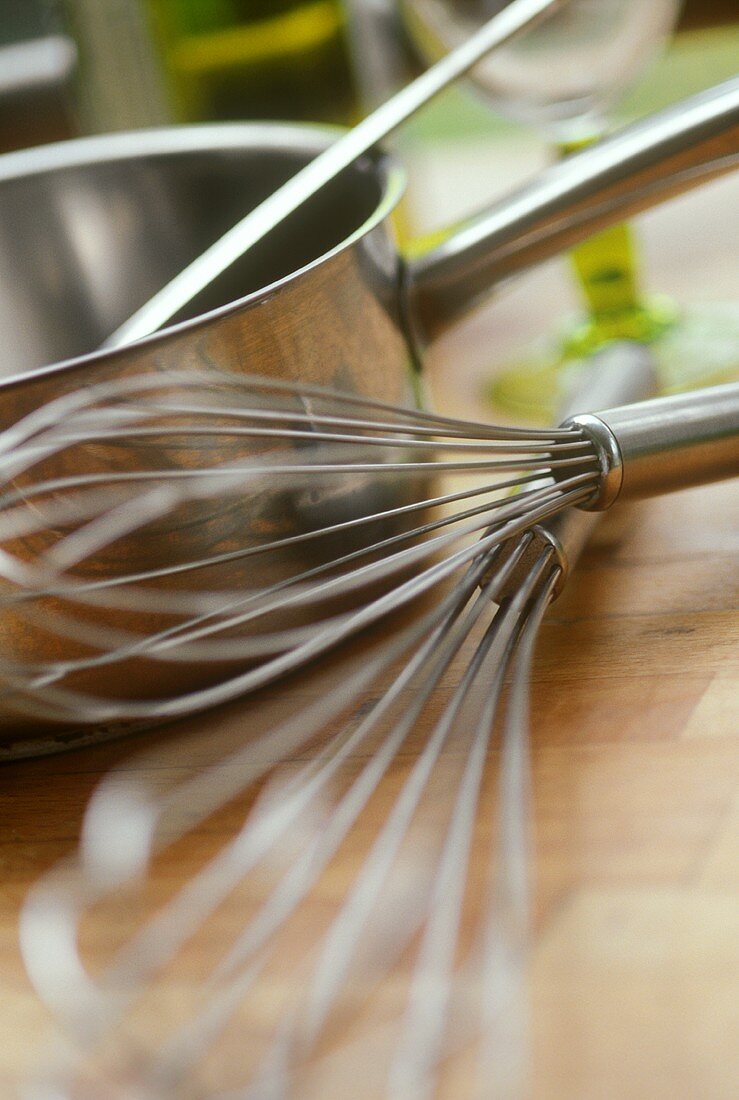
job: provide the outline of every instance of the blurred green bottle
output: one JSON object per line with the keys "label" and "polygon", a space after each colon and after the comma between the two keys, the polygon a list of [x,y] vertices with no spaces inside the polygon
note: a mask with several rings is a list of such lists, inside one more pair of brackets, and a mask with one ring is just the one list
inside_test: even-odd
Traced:
{"label": "blurred green bottle", "polygon": [[343,0],[142,0],[161,65],[173,117],[179,122],[218,119],[301,119],[341,123],[353,122],[357,111],[348,56]]}

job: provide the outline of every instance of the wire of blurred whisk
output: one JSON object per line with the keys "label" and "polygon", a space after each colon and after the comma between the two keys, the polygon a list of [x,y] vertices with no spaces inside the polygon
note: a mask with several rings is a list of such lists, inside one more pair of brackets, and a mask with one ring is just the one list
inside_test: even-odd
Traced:
{"label": "wire of blurred whisk", "polygon": [[[526,694],[534,642],[545,610],[561,582],[568,552],[575,558],[596,515],[571,511],[461,560],[462,575],[430,610],[373,649],[369,644],[361,670],[334,683],[334,693],[168,791],[148,790],[135,772],[113,774],[98,790],[88,810],[77,866],[40,884],[24,916],[24,950],[35,984],[82,1044],[91,1048],[122,1027],[136,1002],[239,884],[277,853],[321,805],[330,807],[321,828],[309,828],[301,853],[289,859],[274,888],[215,963],[201,988],[201,1006],[154,1051],[131,1039],[129,1058],[139,1084],[164,1097],[198,1085],[200,1068],[257,987],[279,948],[279,932],[306,905],[398,761],[423,712],[434,700],[464,644],[481,631],[448,702],[432,725],[409,774],[356,872],[337,914],[309,953],[295,997],[240,1089],[207,1092],[214,1096],[310,1095],[305,1080],[327,1073],[344,1048],[357,1052],[374,1040],[384,1052],[383,1078],[390,1096],[431,1095],[443,1060],[477,1036],[482,1096],[519,1087],[527,1062],[523,997],[528,899]],[[93,980],[74,947],[79,922],[91,905],[144,873],[157,851],[161,852],[314,736],[399,660],[400,668],[368,709],[319,743],[318,754],[260,800],[235,836],[138,931]],[[503,682],[508,668],[513,673],[503,722],[499,776],[497,869],[487,883],[487,915],[465,960],[456,959],[476,818]],[[404,1009],[396,1019],[351,1036],[351,1020],[362,1013],[347,994],[349,975],[364,974],[368,988],[380,986],[414,939],[419,941]],[[452,782],[451,810],[429,853],[417,858],[413,874],[403,857],[418,813],[433,802],[430,783],[440,767]],[[343,768],[364,752],[367,759],[335,802],[329,792]],[[447,755],[453,747],[461,760],[452,780]],[[395,898],[397,917],[382,914],[383,902]]]}
{"label": "wire of blurred whisk", "polygon": [[[327,829],[315,838],[312,854],[292,866],[255,921],[246,926],[205,986],[210,998],[204,1011],[152,1059],[145,1076],[150,1086],[177,1091],[195,1070],[195,1065],[259,977],[258,952],[302,901],[366,805],[465,638],[481,615],[493,612],[490,599],[512,571],[521,556],[516,552],[478,595],[460,622],[459,617],[467,601],[461,585],[434,615],[440,626],[429,635],[425,618],[422,644],[387,692],[348,739],[343,731],[323,748],[318,763],[303,768],[275,802],[238,837],[129,943],[105,976],[94,1001],[74,990],[78,967],[61,948],[74,941],[73,927],[65,932],[59,904],[65,893],[37,894],[35,911],[28,909],[32,940],[38,946],[42,926],[43,957],[31,948],[34,975],[55,1001],[71,999],[83,1033],[113,1024],[126,1010],[130,997],[165,964],[235,884],[282,834],[309,800],[320,796],[332,773],[387,714],[402,688],[421,675],[420,691],[387,732],[343,800],[333,809]],[[496,670],[495,695],[500,689],[503,667],[493,643],[504,622],[503,651],[510,648],[527,594],[518,597],[519,610],[495,618],[483,644],[422,751],[415,768],[359,872],[351,895],[327,936],[312,985],[308,1016],[301,1014],[297,1035],[282,1026],[283,1061],[295,1045],[305,1058],[312,1032],[318,1035],[343,983],[372,907],[388,887],[387,878],[409,822],[474,678],[492,662]],[[146,798],[121,791],[120,778],[110,787],[101,789],[87,817],[84,872],[88,889],[95,886],[95,869],[108,864],[97,887],[110,888],[120,877],[111,866],[111,842],[118,848],[124,823],[129,836],[137,834],[136,815],[148,817]],[[467,598],[490,563],[486,560],[470,570],[466,587]],[[404,931],[404,939],[417,924],[431,899],[418,898],[416,917]],[[196,789],[186,783],[188,804],[204,811]],[[76,917],[67,897],[60,907],[74,924]],[[479,764],[484,738],[476,738],[478,746],[470,758]],[[481,720],[481,726],[490,723],[489,712]],[[461,840],[452,832],[453,849]],[[93,902],[89,894],[81,908]],[[448,628],[457,619],[456,632]]]}
{"label": "wire of blurred whisk", "polygon": [[[607,507],[618,497],[665,491],[735,473],[739,386],[728,386],[643,407],[575,417],[562,428],[530,431],[467,423],[298,384],[218,375],[164,374],[101,384],[38,409],[0,436],[6,490],[0,496],[0,611],[7,629],[0,661],[1,705],[12,712],[38,720],[83,724],[165,720],[225,701],[269,683],[314,658],[428,590],[486,551],[569,506]],[[121,695],[128,665],[141,663],[153,690]],[[439,494],[428,478],[448,474],[475,479],[472,487]]]}
{"label": "wire of blurred whisk", "polygon": [[[6,458],[6,491],[0,499],[0,534],[4,547],[0,570],[7,583],[1,605],[28,624],[85,647],[78,657],[20,662],[10,654],[0,664],[6,697],[19,712],[86,721],[175,716],[251,689],[313,657],[485,551],[488,547],[566,503],[583,499],[593,488],[597,469],[579,430],[528,433],[468,424],[301,387],[255,380],[217,379],[196,405],[192,393],[204,388],[200,377],[169,375],[101,385],[35,412],[0,438]],[[338,485],[345,475],[355,479],[366,474],[381,484],[388,476],[422,490],[415,498],[378,511],[364,509],[318,527],[307,525],[278,539],[254,540],[248,531],[240,547],[224,551],[211,544],[204,555],[187,550],[180,561],[131,571],[124,554],[112,571],[100,571],[95,561],[132,536],[142,542],[157,523],[200,501],[240,501],[248,493],[282,493],[281,477],[291,493]],[[158,664],[263,659],[261,666],[199,691],[153,700],[111,700],[66,688],[74,674],[116,665],[137,656]],[[359,532],[358,547],[287,575],[260,586],[211,586],[203,576],[227,564],[293,552]],[[358,612],[326,616],[321,609],[329,602],[389,581],[396,586],[393,600],[372,599]],[[282,449],[212,464],[224,437],[240,446],[265,431]],[[451,472],[479,479],[473,488],[439,494],[418,483],[419,475]],[[199,435],[206,440],[187,466],[172,464],[170,448]],[[310,623],[270,629],[270,615],[312,607]],[[548,470],[578,468],[554,487],[527,489]],[[265,392],[288,395],[290,408],[259,407],[255,399]],[[155,611],[171,619],[162,626],[121,619],[116,612],[147,616]],[[46,478],[45,463],[50,456],[65,469],[81,465],[81,472]],[[332,409],[361,408],[366,416],[321,416],[319,398]],[[118,449],[135,450],[135,469],[117,469]],[[465,537],[487,530],[478,548],[464,547]],[[25,546],[32,539],[42,539],[42,551],[29,556]],[[423,565],[442,550],[448,555],[443,564]],[[295,409],[295,399],[314,405],[309,414]],[[415,577],[400,585],[402,573],[421,567]],[[300,431],[296,451],[296,418],[312,430]],[[515,499],[500,494],[513,487],[523,490]],[[321,431],[325,420],[345,431]],[[104,458],[95,465],[98,448],[105,447]],[[271,427],[253,427],[267,417]],[[366,419],[369,408],[382,419]],[[21,542],[21,554],[8,551]],[[506,471],[518,476],[500,481]]]}

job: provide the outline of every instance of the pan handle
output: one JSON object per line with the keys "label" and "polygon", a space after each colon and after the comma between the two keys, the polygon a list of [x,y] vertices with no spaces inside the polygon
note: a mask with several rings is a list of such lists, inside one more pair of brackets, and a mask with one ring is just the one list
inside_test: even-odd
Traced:
{"label": "pan handle", "polygon": [[475,307],[499,283],[533,265],[576,244],[609,225],[739,166],[739,78],[734,78],[626,128],[548,168],[531,183],[455,229],[442,244],[405,264],[405,302],[408,330],[419,351],[457,319]]}

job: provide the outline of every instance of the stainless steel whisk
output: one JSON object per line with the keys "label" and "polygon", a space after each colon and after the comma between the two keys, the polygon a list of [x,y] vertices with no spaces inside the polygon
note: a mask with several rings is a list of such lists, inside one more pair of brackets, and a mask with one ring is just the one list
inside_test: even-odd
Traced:
{"label": "stainless steel whisk", "polygon": [[[392,608],[392,600],[378,603],[379,586],[397,582],[415,568],[403,595],[441,579],[451,568],[428,565],[439,549],[452,558],[463,538],[492,524],[527,522],[531,507],[537,516],[592,491],[595,475],[593,460],[554,488],[525,493],[529,481],[547,471],[581,466],[586,445],[580,430],[532,432],[463,423],[303,386],[264,380],[165,374],[94,387],[40,409],[0,437],[5,489],[0,500],[5,651],[0,666],[6,705],[33,720],[91,723],[170,717],[258,686],[317,654]],[[120,684],[133,663],[165,688],[154,698],[120,698]],[[441,493],[432,486],[432,475],[452,473],[467,479],[460,491]],[[221,670],[220,683],[208,687],[212,668]],[[525,491],[515,499],[500,494],[515,487]],[[224,661],[239,671],[223,677]]]}
{"label": "stainless steel whisk", "polygon": [[[573,418],[558,429],[526,430],[459,421],[308,386],[268,379],[164,373],[100,384],[45,405],[0,435],[3,481],[0,499],[0,671],[6,752],[18,754],[67,746],[132,723],[154,723],[194,712],[270,683],[410,602],[503,542],[573,504],[591,509],[736,473],[739,385]],[[432,482],[437,474],[465,479],[461,487],[443,493]]]}
{"label": "stainless steel whisk", "polygon": [[[296,714],[275,725],[265,720],[264,732],[164,790],[141,777],[147,762],[108,777],[89,807],[78,860],[38,888],[24,916],[24,951],[34,983],[83,1048],[93,1052],[91,1074],[131,1083],[149,1096],[337,1095],[350,1079],[354,1095],[430,1096],[443,1061],[481,1033],[481,1095],[510,1094],[526,1060],[520,1001],[525,961],[526,892],[526,684],[538,625],[597,515],[571,509],[526,531],[504,522],[509,537],[465,544],[457,581],[414,620],[361,650],[359,667],[313,672],[324,686],[309,707],[295,685]],[[303,752],[320,736],[316,753],[266,793],[228,844],[204,865],[114,954],[101,975],[87,974],[75,946],[81,920],[91,907],[147,873],[171,846],[270,772],[278,761]],[[363,816],[431,707],[430,728],[399,792],[385,809],[380,829],[352,867],[351,885],[336,914],[321,927],[267,1041],[240,1060],[236,1083],[214,1085],[205,1067],[232,1030],[244,1041],[244,1007],[279,956],[290,928],[361,827]],[[486,759],[507,668],[513,672],[502,734],[498,871],[481,886],[489,902],[462,964],[455,961],[471,854],[481,848],[474,836],[475,812],[486,786]],[[156,1047],[136,1030],[136,1013],[167,970],[183,958],[204,924],[219,947],[201,990],[202,999]],[[351,984],[371,990],[389,978],[413,942],[417,947],[406,983],[407,996],[370,1027],[351,1033],[356,1011]],[[262,900],[220,949],[218,912],[246,883]],[[470,640],[474,649],[439,716],[433,711],[446,677]],[[636,354],[636,376],[620,371],[619,386],[636,397],[647,364]],[[390,681],[356,714],[355,701],[390,673]],[[109,1051],[105,1039],[122,1033],[131,1045]],[[549,484],[526,483],[526,494],[553,492]],[[351,757],[360,760],[359,770],[338,781]],[[160,774],[167,750],[159,749],[150,759]],[[433,818],[441,792],[447,792],[441,822]],[[271,889],[264,891],[264,866],[275,874]],[[363,1068],[347,1079],[347,1060]],[[454,981],[461,965],[467,972],[467,982]],[[592,499],[594,480],[588,473],[587,496]]]}

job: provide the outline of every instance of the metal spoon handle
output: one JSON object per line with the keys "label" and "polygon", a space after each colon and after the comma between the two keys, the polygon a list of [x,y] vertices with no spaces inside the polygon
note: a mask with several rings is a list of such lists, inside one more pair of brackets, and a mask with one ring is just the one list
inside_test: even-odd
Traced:
{"label": "metal spoon handle", "polygon": [[561,5],[566,0],[515,0],[475,34],[387,101],[280,187],[178,274],[114,332],[103,346],[109,348],[121,346],[143,338],[163,326],[248,250],[356,160],[393,132],[440,92],[466,73],[494,49],[537,22],[549,11]]}

